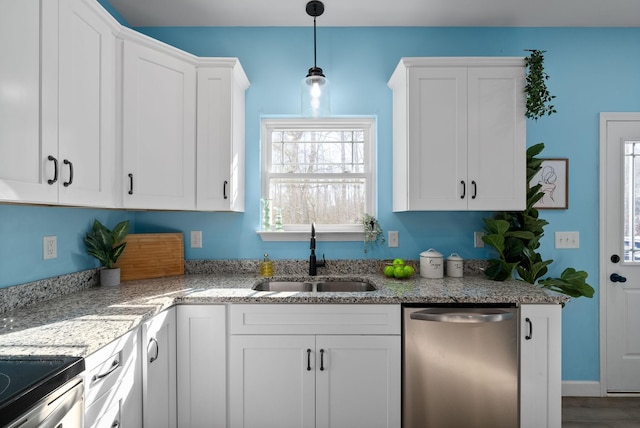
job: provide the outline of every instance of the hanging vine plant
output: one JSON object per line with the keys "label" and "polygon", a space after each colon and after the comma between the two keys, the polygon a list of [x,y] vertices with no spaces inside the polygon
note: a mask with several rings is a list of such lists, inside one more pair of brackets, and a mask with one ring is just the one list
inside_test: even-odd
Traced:
{"label": "hanging vine plant", "polygon": [[530,49],[526,52],[530,52],[529,56],[525,58],[525,63],[528,70],[526,78],[526,84],[525,88],[526,98],[526,117],[536,120],[541,117],[551,115],[557,112],[551,103],[555,96],[551,95],[546,85],[546,81],[550,78],[544,69],[544,55],[545,51]]}

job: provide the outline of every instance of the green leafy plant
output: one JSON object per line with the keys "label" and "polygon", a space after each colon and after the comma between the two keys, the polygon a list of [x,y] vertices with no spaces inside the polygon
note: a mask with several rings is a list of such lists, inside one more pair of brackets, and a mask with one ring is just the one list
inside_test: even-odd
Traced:
{"label": "green leafy plant", "polygon": [[[536,251],[540,245],[540,240],[544,234],[544,227],[548,224],[546,220],[539,218],[539,212],[534,206],[543,196],[539,184],[528,189],[526,207],[524,211],[496,213],[493,218],[484,218],[486,234],[482,238],[486,245],[492,248],[498,253],[498,257],[489,260],[484,274],[492,280],[501,281],[514,277],[514,270],[522,281],[534,284],[575,297],[585,296],[592,297],[594,293],[594,289],[586,283],[587,273],[570,268],[565,269],[559,278],[547,278],[540,280],[548,271],[548,267],[554,260],[543,260],[541,255]],[[527,149],[527,184],[541,168],[542,160],[536,157],[544,148],[544,143],[539,143]]]}
{"label": "green leafy plant", "polygon": [[365,255],[371,249],[372,249],[378,244],[384,244],[385,240],[384,236],[383,231],[377,219],[369,214],[365,213],[361,220],[361,224],[363,225],[364,233],[364,242],[365,246],[364,249]]}
{"label": "green leafy plant", "polygon": [[550,78],[544,69],[544,53],[547,51],[535,50],[525,50],[531,53],[525,59],[525,63],[528,69],[525,88],[526,98],[526,117],[536,120],[541,117],[550,115],[557,112],[551,102],[556,97],[551,95],[546,85],[546,81]]}
{"label": "green leafy plant", "polygon": [[129,230],[129,221],[124,221],[117,224],[112,231],[97,220],[95,220],[90,231],[85,235],[84,240],[87,249],[87,253],[98,259],[101,265],[109,269],[113,269],[114,265],[125,249],[126,242],[122,242],[128,234]]}

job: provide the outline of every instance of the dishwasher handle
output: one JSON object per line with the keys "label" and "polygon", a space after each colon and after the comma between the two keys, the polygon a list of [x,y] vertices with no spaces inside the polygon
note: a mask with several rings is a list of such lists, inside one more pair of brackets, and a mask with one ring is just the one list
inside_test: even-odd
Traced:
{"label": "dishwasher handle", "polygon": [[459,310],[442,311],[441,309],[435,309],[431,308],[413,312],[410,314],[410,318],[414,320],[453,323],[481,323],[500,322],[509,320],[513,318],[513,312],[509,312],[496,310],[488,310],[485,312],[474,312]]}

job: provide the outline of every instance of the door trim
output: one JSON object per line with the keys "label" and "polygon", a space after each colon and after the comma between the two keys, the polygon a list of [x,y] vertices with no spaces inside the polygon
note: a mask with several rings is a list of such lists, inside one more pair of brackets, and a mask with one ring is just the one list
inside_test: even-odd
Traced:
{"label": "door trim", "polygon": [[[607,270],[607,255],[605,250],[606,240],[606,208],[607,204],[606,191],[606,173],[607,121],[614,121],[631,120],[640,121],[640,112],[601,112],[599,116],[599,149],[600,151],[599,160],[599,252],[599,284],[598,288],[599,298],[599,319],[600,375],[600,396],[617,395],[607,393],[607,381],[606,377],[607,369],[607,343],[606,339],[607,323],[607,297],[606,288],[609,280],[606,278]],[[640,394],[625,394],[625,396],[637,395],[640,396]]]}

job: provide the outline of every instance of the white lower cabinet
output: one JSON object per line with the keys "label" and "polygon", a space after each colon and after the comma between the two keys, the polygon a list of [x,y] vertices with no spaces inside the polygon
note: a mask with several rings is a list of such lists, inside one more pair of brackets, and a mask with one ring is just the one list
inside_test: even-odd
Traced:
{"label": "white lower cabinet", "polygon": [[177,309],[177,372],[178,426],[184,428],[192,427],[223,428],[227,427],[227,406],[226,393],[227,389],[226,360],[227,349],[226,344],[226,305],[179,305]]}
{"label": "white lower cabinet", "polygon": [[520,428],[561,428],[561,306],[550,304],[528,304],[521,306],[520,357]]}
{"label": "white lower cabinet", "polygon": [[231,305],[230,310],[229,369],[229,427],[279,427],[343,427],[356,426],[379,427],[400,427],[401,346],[399,305]]}
{"label": "white lower cabinet", "polygon": [[140,354],[139,349],[139,331],[136,329],[124,335],[86,358],[85,363],[85,428],[107,428],[111,427],[130,428],[136,428],[142,426],[142,400]]}
{"label": "white lower cabinet", "polygon": [[175,428],[177,424],[176,409],[177,405],[176,396],[176,308],[172,307],[143,324],[142,329],[142,391],[143,427],[148,428]]}

